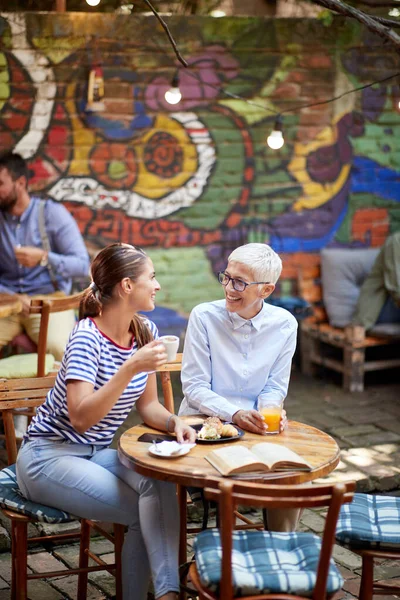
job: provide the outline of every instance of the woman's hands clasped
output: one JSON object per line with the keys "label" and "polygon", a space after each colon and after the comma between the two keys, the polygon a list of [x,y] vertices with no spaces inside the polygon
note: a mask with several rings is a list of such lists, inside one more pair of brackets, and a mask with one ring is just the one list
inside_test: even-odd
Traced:
{"label": "woman's hands clasped", "polygon": [[149,372],[157,370],[157,369],[167,362],[167,355],[164,344],[157,340],[155,340],[143,346],[138,350],[130,360],[132,365],[134,365],[136,372]]}

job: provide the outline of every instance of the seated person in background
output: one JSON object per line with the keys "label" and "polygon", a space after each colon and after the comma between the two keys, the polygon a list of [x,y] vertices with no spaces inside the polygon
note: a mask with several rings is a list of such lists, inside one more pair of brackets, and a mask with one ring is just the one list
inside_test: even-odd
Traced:
{"label": "seated person in background", "polygon": [[355,313],[351,322],[355,325],[361,325],[367,330],[371,329],[375,324],[390,323],[400,323],[400,232],[396,232],[387,238],[375,261],[371,271],[365,280],[361,288]]}
{"label": "seated person in background", "polygon": [[[17,335],[24,331],[37,344],[40,321],[40,315],[28,315],[31,297],[49,295],[65,295],[71,293],[72,277],[87,276],[89,271],[89,258],[84,242],[74,219],[62,204],[48,200],[44,203],[37,197],[28,195],[29,170],[26,161],[19,155],[11,152],[0,156],[0,293],[17,294],[23,303],[23,312],[0,320],[0,348],[7,344]],[[61,360],[69,335],[75,324],[75,313],[72,311],[50,314],[47,349],[57,360]],[[49,243],[49,251],[46,247],[46,237]]]}
{"label": "seated person in background", "polygon": [[158,332],[154,323],[140,316],[137,311],[154,311],[155,296],[160,287],[156,279],[152,262],[142,250],[126,244],[114,244],[101,251],[93,261],[92,270],[93,281],[80,304],[80,320],[70,337],[55,384],[30,424],[17,458],[17,473],[18,483],[25,497],[85,518],[128,525],[122,555],[123,599],[146,600],[151,571],[156,598],[160,600],[176,600],[179,589],[178,562],[179,521],[175,484],[149,479],[125,467],[119,461],[117,451],[108,447],[115,433],[134,405],[143,421],[151,427],[176,433],[177,442],[195,442],[196,432],[158,402],[155,370],[167,361],[165,347],[158,339]]}
{"label": "seated person in background", "polygon": [[[225,272],[219,274],[219,281],[224,287],[225,299],[201,304],[194,308],[190,316],[184,346],[181,377],[184,396],[178,415],[204,414],[232,422],[243,429],[263,435],[267,427],[256,409],[257,397],[263,392],[278,392],[285,398],[288,389],[292,359],[296,345],[297,321],[287,310],[263,302],[273,291],[282,269],[281,259],[267,244],[253,243],[239,247],[230,254]],[[268,528],[277,531],[289,531],[295,529],[299,511],[284,511],[272,510],[268,512]],[[283,410],[281,429],[286,426],[286,414]]]}

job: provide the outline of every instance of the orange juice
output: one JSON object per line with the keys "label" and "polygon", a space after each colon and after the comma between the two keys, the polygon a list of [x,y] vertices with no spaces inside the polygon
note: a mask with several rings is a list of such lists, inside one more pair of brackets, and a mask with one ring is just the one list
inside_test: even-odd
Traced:
{"label": "orange juice", "polygon": [[281,406],[270,406],[266,407],[262,407],[259,411],[262,416],[265,423],[267,424],[268,428],[266,432],[268,434],[275,433],[279,433],[279,426],[281,418]]}

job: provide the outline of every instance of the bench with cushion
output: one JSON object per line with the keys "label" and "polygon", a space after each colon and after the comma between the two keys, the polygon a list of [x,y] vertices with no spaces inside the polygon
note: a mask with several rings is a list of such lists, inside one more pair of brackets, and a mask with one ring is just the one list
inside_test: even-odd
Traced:
{"label": "bench with cushion", "polygon": [[[320,261],[314,260],[312,266],[299,266],[298,281],[299,295],[313,305],[314,314],[301,322],[300,327],[301,342],[300,346],[302,371],[306,374],[315,375],[318,364],[343,374],[343,388],[350,391],[364,391],[364,372],[400,367],[400,354],[395,350],[399,348],[400,328],[398,324],[378,325],[367,334],[363,327],[350,324],[355,309],[360,289],[373,264],[380,249],[326,249],[321,252]],[[370,358],[369,354],[372,348],[377,348],[383,346],[394,346],[395,353],[394,357],[378,357],[377,352]]]}

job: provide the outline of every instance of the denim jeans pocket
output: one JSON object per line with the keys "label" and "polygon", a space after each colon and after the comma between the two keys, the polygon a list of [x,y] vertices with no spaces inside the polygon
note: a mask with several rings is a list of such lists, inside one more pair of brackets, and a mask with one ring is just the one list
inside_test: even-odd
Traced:
{"label": "denim jeans pocket", "polygon": [[67,451],[66,446],[66,441],[64,440],[56,441],[43,438],[35,438],[37,439],[32,439],[27,442],[26,445],[29,445],[29,449],[31,450],[33,458],[37,457],[43,458],[46,453],[48,453],[49,457],[53,455],[59,451]]}

